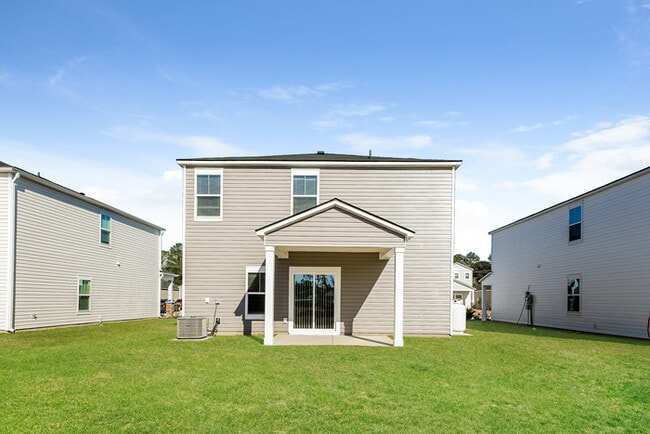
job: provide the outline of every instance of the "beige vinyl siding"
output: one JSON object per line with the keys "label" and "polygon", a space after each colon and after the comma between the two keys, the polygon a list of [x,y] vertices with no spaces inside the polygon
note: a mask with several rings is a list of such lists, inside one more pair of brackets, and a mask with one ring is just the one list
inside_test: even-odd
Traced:
{"label": "beige vinyl siding", "polygon": [[[415,237],[406,243],[405,263],[404,330],[406,334],[448,334],[450,330],[453,194],[454,169],[449,168],[429,169],[320,168],[319,203],[338,198],[416,232]],[[225,167],[223,173],[223,222],[194,222],[194,170],[190,166],[185,169],[185,255],[186,315],[213,315],[214,305],[205,302],[205,298],[219,297],[222,302],[218,309],[222,320],[221,332],[259,332],[263,327],[260,321],[247,323],[243,319],[246,266],[262,265],[264,258],[264,242],[256,236],[254,230],[289,216],[291,211],[291,168],[267,167]],[[381,277],[367,297],[346,290],[346,281],[355,281],[343,268],[342,312],[356,307],[345,306],[345,297],[349,296],[361,303],[355,318],[349,320],[356,332],[368,333],[377,332],[386,333],[393,329],[393,260],[379,261],[377,253],[369,254],[339,254],[339,258],[347,258],[354,262],[364,257],[358,273],[362,279],[366,268],[382,267]],[[276,331],[287,330],[282,321],[287,314],[288,302],[288,266],[303,264],[302,258],[321,254],[323,262],[308,265],[327,266],[331,254],[294,253],[288,259],[277,259],[275,309]],[[295,235],[313,223],[286,228],[279,232],[280,236]],[[322,219],[342,217],[334,213],[325,213]],[[362,230],[376,231],[366,225]]]}
{"label": "beige vinyl siding", "polygon": [[267,235],[267,245],[292,246],[304,245],[306,239],[309,239],[312,246],[368,246],[372,247],[399,246],[404,244],[403,237],[342,210],[336,209],[332,209]]}
{"label": "beige vinyl siding", "polygon": [[[159,313],[159,274],[160,240],[158,230],[130,220],[117,214],[108,212],[111,217],[111,246],[100,245],[100,209],[83,201],[20,178],[18,182],[18,208],[16,254],[16,328],[20,329],[119,320],[157,317]],[[92,278],[90,313],[78,313],[78,280],[80,276]]]}
{"label": "beige vinyl siding", "polygon": [[[492,315],[495,320],[516,322],[523,306],[525,292],[529,286],[534,298],[533,318],[536,325],[643,338],[647,338],[647,323],[650,310],[650,269],[648,257],[650,242],[650,174],[642,176],[587,196],[575,203],[582,203],[582,240],[577,243],[568,243],[568,210],[576,204],[571,203],[555,208],[529,219],[492,233]],[[582,274],[580,313],[567,312],[567,275]],[[526,323],[525,311],[521,322]]]}
{"label": "beige vinyl siding", "polygon": [[4,330],[6,322],[7,299],[9,296],[9,289],[8,285],[10,265],[8,262],[10,257],[9,252],[10,247],[9,218],[10,195],[12,191],[11,187],[11,174],[4,173],[0,173],[0,330]]}

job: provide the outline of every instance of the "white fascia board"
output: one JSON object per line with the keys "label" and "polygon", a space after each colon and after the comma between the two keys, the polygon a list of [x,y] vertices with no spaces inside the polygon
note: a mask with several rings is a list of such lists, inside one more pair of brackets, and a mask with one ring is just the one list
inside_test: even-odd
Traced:
{"label": "white fascia board", "polygon": [[190,166],[193,167],[211,167],[242,166],[265,166],[288,167],[312,167],[316,168],[333,167],[379,167],[412,168],[457,168],[461,166],[462,162],[458,161],[452,161],[430,162],[425,161],[421,162],[376,161],[370,160],[368,162],[352,161],[254,161],[244,160],[222,161],[188,160],[190,161],[176,161],[182,167]]}
{"label": "white fascia board", "polygon": [[337,199],[327,202],[302,213],[298,214],[256,231],[256,234],[261,238],[265,237],[267,234],[291,225],[297,222],[304,220],[333,208],[340,208],[352,214],[372,222],[380,226],[402,235],[407,240],[411,239],[416,233],[379,218],[371,214],[349,205]]}

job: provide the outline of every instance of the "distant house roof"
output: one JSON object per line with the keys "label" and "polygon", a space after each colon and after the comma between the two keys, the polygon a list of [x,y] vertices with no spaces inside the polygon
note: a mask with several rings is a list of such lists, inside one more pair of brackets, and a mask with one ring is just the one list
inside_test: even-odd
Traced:
{"label": "distant house roof", "polygon": [[19,174],[21,178],[26,179],[82,201],[98,208],[114,214],[119,215],[159,231],[164,231],[165,229],[140,218],[125,212],[107,204],[87,196],[83,193],[71,189],[63,186],[40,176],[40,174],[36,175],[14,166],[12,166],[0,161],[0,172]]}
{"label": "distant house roof", "polygon": [[536,217],[551,211],[555,210],[573,202],[580,200],[614,187],[642,176],[650,174],[650,166],[626,176],[572,198],[551,206],[540,211],[525,217],[503,226],[489,232],[490,235]]}
{"label": "distant house roof", "polygon": [[277,165],[281,166],[292,165],[322,165],[343,165],[356,166],[360,165],[407,166],[420,166],[459,167],[463,161],[459,160],[425,159],[411,158],[383,157],[327,153],[320,151],[316,153],[261,156],[221,157],[208,157],[185,159],[177,159],[177,163],[182,166],[193,165],[213,165],[217,163],[224,165]]}
{"label": "distant house roof", "polygon": [[470,267],[466,265],[459,262],[454,262],[454,266],[459,266],[473,272],[473,269]]}

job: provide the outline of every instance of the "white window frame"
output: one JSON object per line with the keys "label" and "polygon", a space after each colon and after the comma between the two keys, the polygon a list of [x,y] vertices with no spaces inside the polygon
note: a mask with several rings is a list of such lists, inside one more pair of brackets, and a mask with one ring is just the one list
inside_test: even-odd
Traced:
{"label": "white window frame", "polygon": [[[224,209],[223,187],[224,183],[223,170],[222,168],[206,168],[202,169],[195,169],[194,178],[194,221],[223,221]],[[198,175],[220,175],[220,191],[218,194],[204,195],[206,194],[198,195]],[[198,216],[198,196],[205,197],[220,197],[220,216]]]}
{"label": "white window frame", "polygon": [[464,277],[467,280],[471,279],[470,278],[470,274],[469,272],[465,272]]}
{"label": "white window frame", "polygon": [[294,176],[316,176],[316,201],[315,205],[318,205],[320,202],[320,169],[291,169],[291,193],[290,197],[291,215],[295,214],[294,207],[294,197],[311,197],[314,195],[294,195],[293,186],[294,188]]}
{"label": "white window frame", "polygon": [[[340,311],[341,307],[341,267],[289,267],[289,307],[288,330],[289,334],[306,335],[340,335],[342,328],[341,315]],[[320,330],[308,329],[300,329],[294,328],[294,293],[293,282],[295,274],[330,274],[334,275],[335,282],[334,309],[334,329],[324,329]]]}
{"label": "white window frame", "polygon": [[[93,290],[92,285],[92,277],[85,275],[78,275],[77,278],[76,298],[77,306],[77,315],[84,315],[92,313],[92,294]],[[79,288],[82,280],[87,280],[90,284],[90,293],[91,294],[87,295],[88,301],[88,310],[79,310],[79,302],[81,295],[79,292]]]}
{"label": "white window frame", "polygon": [[454,279],[459,280],[460,278],[460,274],[459,272],[455,272],[454,275]]}
{"label": "white window frame", "polygon": [[[100,222],[99,227],[100,231],[99,232],[100,237],[99,238],[100,244],[101,246],[110,247],[112,243],[112,228],[113,220],[112,215],[106,212],[100,212],[99,219]],[[109,221],[109,227],[107,231],[108,233],[108,243],[104,243],[102,239],[102,234],[104,231],[104,229],[102,225],[102,217],[105,217],[103,216],[108,217]]]}
{"label": "white window frame", "polygon": [[[264,313],[260,314],[248,314],[248,305],[249,295],[253,294],[257,295],[261,293],[259,292],[252,293],[248,291],[248,278],[249,274],[253,274],[266,273],[265,266],[246,266],[246,272],[244,277],[245,299],[245,305],[244,318],[247,320],[264,320],[265,316]],[[266,290],[265,292],[261,294],[266,294]]]}
{"label": "white window frame", "polygon": [[[584,235],[584,208],[583,203],[576,203],[569,206],[568,211],[569,217],[568,222],[569,222],[568,226],[569,230],[569,243],[571,244],[578,243],[582,242]],[[570,227],[577,224],[581,225],[580,226],[580,237],[573,240],[570,239]],[[580,208],[580,220],[577,222],[572,224],[570,220],[571,211],[576,208]]]}
{"label": "white window frame", "polygon": [[[572,274],[567,275],[567,290],[565,294],[567,304],[566,305],[566,310],[567,314],[572,315],[578,315],[582,312],[583,308],[583,294],[584,282],[582,274],[578,273]],[[579,279],[579,290],[578,294],[573,296],[578,297],[578,311],[570,311],[568,308],[568,299],[569,297],[568,288],[569,280]]]}

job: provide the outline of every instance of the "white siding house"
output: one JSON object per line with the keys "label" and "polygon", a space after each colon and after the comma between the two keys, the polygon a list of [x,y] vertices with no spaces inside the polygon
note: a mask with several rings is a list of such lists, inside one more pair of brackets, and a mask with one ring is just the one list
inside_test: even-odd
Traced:
{"label": "white siding house", "polygon": [[[650,167],[642,170],[574,198],[492,231],[492,319],[499,321],[526,323],[528,314],[533,325],[642,338],[647,338],[650,316]],[[525,296],[528,291],[531,304],[527,310]]]}
{"label": "white siding house", "polygon": [[466,308],[471,308],[474,303],[473,271],[472,268],[460,263],[456,262],[453,265],[453,298],[454,302],[458,302],[464,304]]}
{"label": "white siding house", "polygon": [[163,229],[159,227],[74,191],[15,167],[0,163],[0,330],[7,331],[108,321],[158,317],[160,308],[160,241]]}
{"label": "white siding house", "polygon": [[258,157],[207,158],[177,160],[184,173],[184,315],[212,316],[212,301],[218,297],[221,322],[219,330],[228,333],[264,333],[264,343],[272,346],[274,334],[394,334],[394,345],[401,347],[403,334],[449,335],[451,331],[451,288],[454,193],[455,172],[461,161],[389,158],[319,153]]}

